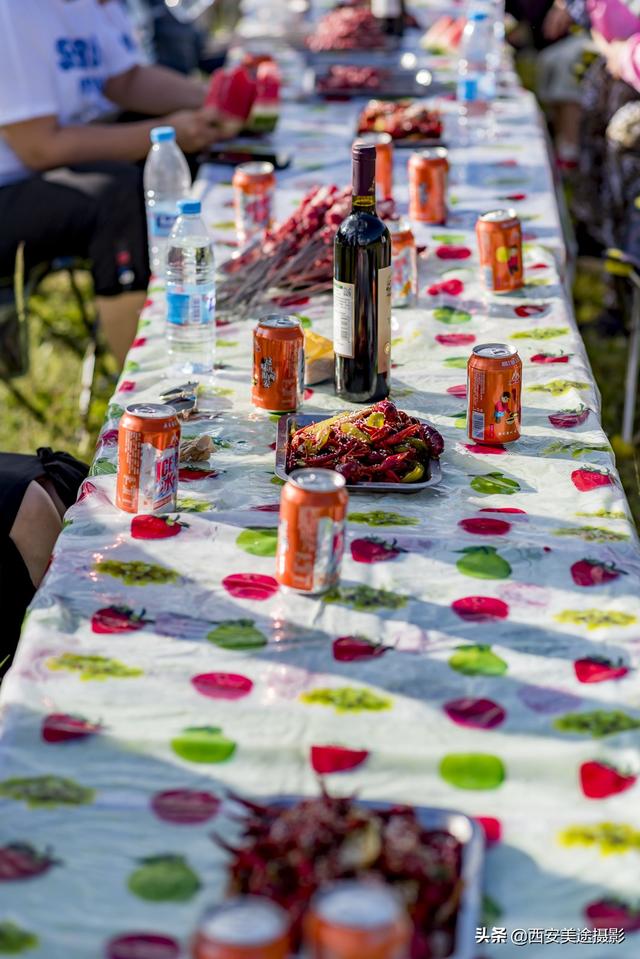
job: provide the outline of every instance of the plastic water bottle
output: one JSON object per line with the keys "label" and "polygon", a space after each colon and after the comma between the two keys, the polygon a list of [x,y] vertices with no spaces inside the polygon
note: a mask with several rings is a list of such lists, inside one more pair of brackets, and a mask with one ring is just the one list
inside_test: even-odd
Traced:
{"label": "plastic water bottle", "polygon": [[180,200],[177,205],[179,214],[168,241],[166,277],[167,314],[166,331],[170,363],[173,371],[203,376],[212,375],[215,340],[215,277],[213,249],[201,216],[201,203],[196,200]]}
{"label": "plastic water bottle", "polygon": [[150,266],[154,274],[163,278],[165,273],[167,241],[177,217],[177,202],[189,194],[191,187],[191,174],[185,157],[175,141],[175,129],[168,127],[155,127],[151,132],[152,147],[148,155],[144,170],[144,186],[147,216]]}
{"label": "plastic water bottle", "polygon": [[488,15],[485,9],[471,7],[462,37],[458,64],[457,83],[458,116],[461,133],[480,138],[486,134],[491,104],[495,96],[495,43],[493,18]]}

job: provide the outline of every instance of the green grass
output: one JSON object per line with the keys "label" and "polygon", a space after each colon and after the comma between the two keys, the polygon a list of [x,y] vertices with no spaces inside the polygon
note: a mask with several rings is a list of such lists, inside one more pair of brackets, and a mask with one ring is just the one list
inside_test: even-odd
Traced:
{"label": "green grass", "polygon": [[[115,381],[115,366],[108,356],[101,362],[94,389],[94,395],[87,431],[83,430],[78,410],[82,353],[87,343],[87,337],[76,302],[70,294],[67,279],[62,275],[49,278],[32,304],[36,311],[30,320],[31,366],[28,375],[15,381],[15,385],[42,414],[46,422],[40,422],[24,408],[1,382],[0,387],[3,414],[0,420],[0,451],[33,452],[42,445],[66,450],[87,461],[91,459],[95,443]],[[594,323],[608,295],[607,285],[592,264],[579,264],[575,288],[576,313],[602,396],[603,425],[617,452],[617,464],[636,522],[640,526],[640,451],[637,444],[633,450],[624,450],[619,443],[627,346],[625,338],[602,338]],[[83,275],[80,286],[90,299],[90,279]],[[60,340],[54,332],[63,334],[75,343],[76,351]],[[640,404],[637,411],[636,426],[640,432]]]}

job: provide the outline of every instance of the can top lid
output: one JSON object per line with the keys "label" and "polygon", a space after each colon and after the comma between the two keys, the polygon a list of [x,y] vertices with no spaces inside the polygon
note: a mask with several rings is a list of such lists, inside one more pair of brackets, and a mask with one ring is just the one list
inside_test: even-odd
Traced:
{"label": "can top lid", "polygon": [[416,151],[413,153],[422,159],[429,160],[433,160],[437,159],[444,160],[448,159],[448,151],[446,147],[431,147],[420,151]]}
{"label": "can top lid", "polygon": [[476,345],[473,349],[473,354],[481,357],[496,358],[501,358],[515,355],[517,351],[513,346],[506,344],[496,343]]}
{"label": "can top lid", "polygon": [[204,937],[220,944],[239,947],[268,945],[284,936],[288,929],[288,919],[283,909],[275,903],[265,898],[256,896],[242,896],[228,901],[206,913],[201,922],[199,930]]}
{"label": "can top lid", "polygon": [[496,210],[488,211],[480,216],[479,219],[484,222],[503,222],[518,218],[514,209],[498,209]]}
{"label": "can top lid", "polygon": [[274,167],[273,163],[266,161],[254,161],[242,164],[237,166],[236,170],[241,172],[248,176],[253,177],[268,176],[274,174]]}
{"label": "can top lid", "polygon": [[150,137],[152,144],[175,141],[176,135],[174,127],[170,126],[158,126],[151,129]]}
{"label": "can top lid", "polygon": [[300,326],[300,321],[296,316],[279,314],[273,313],[275,314],[269,314],[259,317],[258,322],[260,326],[272,328],[292,328]]}
{"label": "can top lid", "polygon": [[377,145],[378,144],[389,144],[392,142],[392,138],[390,134],[385,132],[365,132],[358,135],[358,142]]}
{"label": "can top lid", "polygon": [[401,916],[402,908],[394,893],[386,887],[375,883],[352,881],[347,880],[336,882],[320,892],[312,907],[316,914],[325,921],[333,925],[362,929],[373,929],[394,924]]}
{"label": "can top lid", "polygon": [[166,404],[139,403],[130,405],[126,407],[126,412],[138,416],[151,419],[164,419],[171,416],[175,416],[175,410],[173,406]]}
{"label": "can top lid", "polygon": [[292,471],[289,475],[289,481],[298,488],[315,492],[332,492],[344,488],[346,484],[344,476],[332,470],[326,469],[320,469],[305,468]]}

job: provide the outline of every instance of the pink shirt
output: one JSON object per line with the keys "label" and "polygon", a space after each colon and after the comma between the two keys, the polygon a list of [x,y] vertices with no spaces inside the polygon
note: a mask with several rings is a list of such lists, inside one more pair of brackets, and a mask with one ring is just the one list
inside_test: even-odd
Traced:
{"label": "pink shirt", "polygon": [[640,93],[640,0],[587,0],[587,10],[590,16],[592,28],[601,34],[608,41],[622,40],[626,42],[620,60],[620,77]]}

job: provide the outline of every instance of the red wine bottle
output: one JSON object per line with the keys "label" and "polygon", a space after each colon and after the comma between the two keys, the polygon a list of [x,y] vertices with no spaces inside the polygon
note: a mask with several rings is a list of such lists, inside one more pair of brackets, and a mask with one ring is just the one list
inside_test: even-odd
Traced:
{"label": "red wine bottle", "polygon": [[389,393],[391,302],[391,241],[388,229],[375,212],[375,176],[376,148],[374,144],[355,141],[352,150],[353,176],[352,211],[338,228],[334,243],[334,342],[336,394],[347,401],[367,403],[385,398]]}
{"label": "red wine bottle", "polygon": [[402,37],[404,32],[405,20],[405,5],[404,0],[371,0],[371,10],[374,16],[381,24],[384,33],[389,36]]}

